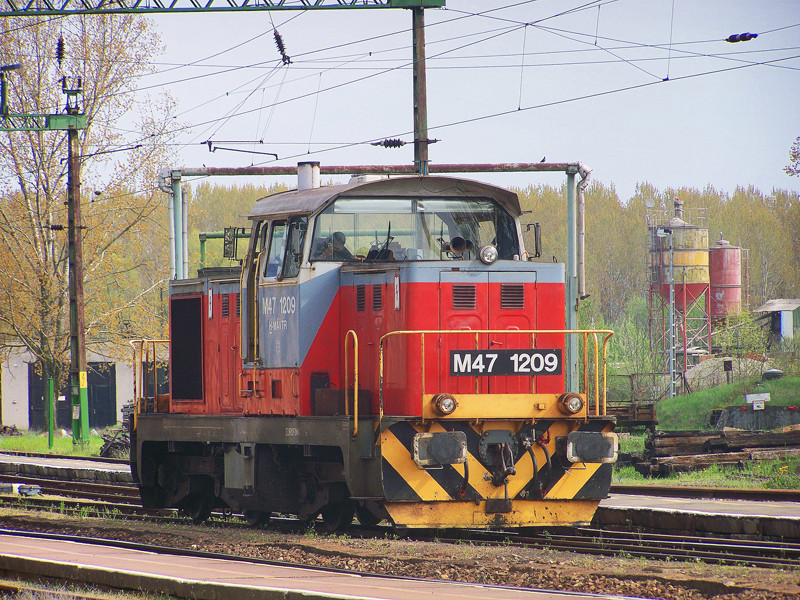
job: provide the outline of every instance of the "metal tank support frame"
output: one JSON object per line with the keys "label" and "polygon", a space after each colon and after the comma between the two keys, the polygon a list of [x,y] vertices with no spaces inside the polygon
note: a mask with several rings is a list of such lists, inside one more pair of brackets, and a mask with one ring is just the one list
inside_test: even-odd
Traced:
{"label": "metal tank support frame", "polygon": [[[427,170],[428,174],[494,173],[505,172],[564,172],[567,176],[567,205],[568,227],[565,298],[565,330],[578,330],[578,306],[580,300],[588,298],[585,288],[585,230],[584,221],[585,191],[588,186],[592,169],[579,162],[566,163],[487,163],[465,164],[429,164]],[[188,224],[187,206],[182,194],[180,183],[183,177],[233,176],[294,176],[311,166],[316,174],[332,175],[419,175],[413,165],[359,165],[321,166],[316,162],[304,162],[295,167],[214,167],[171,169],[163,169],[159,177],[159,188],[170,196],[169,206],[171,279],[188,278]],[[566,371],[565,375],[566,391],[571,392],[577,391],[578,381],[579,346],[577,338],[568,335],[566,342],[565,357]],[[580,177],[576,184],[576,174]]]}
{"label": "metal tank support frame", "polygon": [[708,230],[706,224],[705,209],[694,208],[692,218],[681,200],[676,197],[673,202],[674,215],[667,208],[649,210],[646,216],[648,233],[648,309],[651,352],[658,353],[663,357],[663,372],[670,375],[669,397],[675,396],[686,371],[691,366],[690,355],[710,354],[712,329],[710,316],[711,298],[709,266]]}

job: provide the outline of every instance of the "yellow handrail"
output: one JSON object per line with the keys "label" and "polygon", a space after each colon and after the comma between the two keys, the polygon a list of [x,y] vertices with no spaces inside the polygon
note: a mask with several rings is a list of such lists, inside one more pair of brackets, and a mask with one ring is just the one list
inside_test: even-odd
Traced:
{"label": "yellow handrail", "polygon": [[[590,330],[586,329],[564,330],[488,330],[409,330],[388,332],[381,337],[379,343],[379,415],[381,420],[383,415],[384,371],[384,343],[390,337],[402,335],[420,335],[422,368],[421,373],[422,377],[421,388],[424,397],[425,391],[425,371],[424,367],[425,359],[424,352],[425,344],[424,339],[426,335],[475,334],[476,350],[479,344],[479,334],[500,334],[504,335],[531,334],[531,346],[535,345],[535,335],[540,334],[583,334],[584,342],[584,387],[584,391],[588,396],[589,381],[588,366],[588,354],[589,338],[591,334],[594,344],[594,362],[595,366],[594,383],[595,416],[606,416],[606,401],[607,371],[606,366],[608,342],[614,332],[610,330]],[[602,385],[597,366],[600,358],[598,334],[605,334],[602,344]],[[476,375],[476,394],[478,391],[478,379]],[[600,391],[602,386],[602,395]]]}
{"label": "yellow handrail", "polygon": [[145,375],[145,370],[143,364],[146,365],[150,362],[150,353],[152,347],[153,361],[153,365],[152,385],[154,402],[157,402],[158,379],[157,366],[157,352],[158,344],[168,344],[170,340],[162,339],[139,339],[128,341],[133,349],[134,379],[134,403],[133,424],[134,430],[137,424],[138,414],[142,412],[142,402],[146,398],[148,385]]}
{"label": "yellow handrail", "polygon": [[344,392],[345,414],[349,416],[348,390],[349,386],[348,349],[348,341],[353,338],[354,358],[354,426],[353,437],[357,436],[358,428],[358,388],[359,384],[358,361],[358,338],[355,330],[350,330],[346,333],[344,345]]}

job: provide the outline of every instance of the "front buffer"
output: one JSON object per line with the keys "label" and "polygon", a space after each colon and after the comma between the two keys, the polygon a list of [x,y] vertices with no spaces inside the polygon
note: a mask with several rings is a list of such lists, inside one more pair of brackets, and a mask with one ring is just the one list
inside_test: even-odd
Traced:
{"label": "front buffer", "polygon": [[396,526],[408,528],[569,526],[589,524],[601,499],[607,496],[618,448],[613,416],[527,421],[435,421],[403,420],[392,424],[380,434],[381,467],[386,509]]}

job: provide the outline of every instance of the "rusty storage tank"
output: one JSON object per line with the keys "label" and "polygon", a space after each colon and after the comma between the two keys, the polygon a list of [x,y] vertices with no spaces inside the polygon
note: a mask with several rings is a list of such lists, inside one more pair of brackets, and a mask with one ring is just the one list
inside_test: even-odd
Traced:
{"label": "rusty storage tank", "polygon": [[729,315],[740,313],[742,302],[742,249],[731,244],[722,238],[722,232],[719,239],[709,250],[709,268],[711,301],[710,302],[710,314],[713,320],[722,321]]}
{"label": "rusty storage tank", "polygon": [[665,224],[649,227],[649,238],[650,280],[661,296],[668,301],[670,280],[669,273],[669,236],[659,237],[657,231],[666,227],[671,228],[673,235],[675,294],[675,307],[683,312],[685,308],[709,289],[709,262],[708,229],[704,227],[694,226],[683,220],[683,202],[676,198],[674,202],[674,216]]}

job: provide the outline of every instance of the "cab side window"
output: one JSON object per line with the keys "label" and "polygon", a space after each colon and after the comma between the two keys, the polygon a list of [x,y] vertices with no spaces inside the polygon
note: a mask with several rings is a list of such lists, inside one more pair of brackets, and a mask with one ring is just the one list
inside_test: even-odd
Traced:
{"label": "cab side window", "polygon": [[286,236],[287,226],[286,221],[274,221],[271,226],[270,231],[269,245],[264,268],[264,277],[268,279],[276,279],[282,270],[286,245]]}
{"label": "cab side window", "polygon": [[303,248],[307,226],[307,217],[303,216],[288,220],[273,221],[269,230],[269,237],[266,243],[267,247],[264,259],[263,278],[270,280],[277,280],[296,277],[299,273],[302,262]]}
{"label": "cab side window", "polygon": [[302,260],[303,249],[307,227],[307,217],[294,217],[289,221],[288,234],[286,244],[286,257],[284,263],[283,277],[296,277],[299,273]]}

